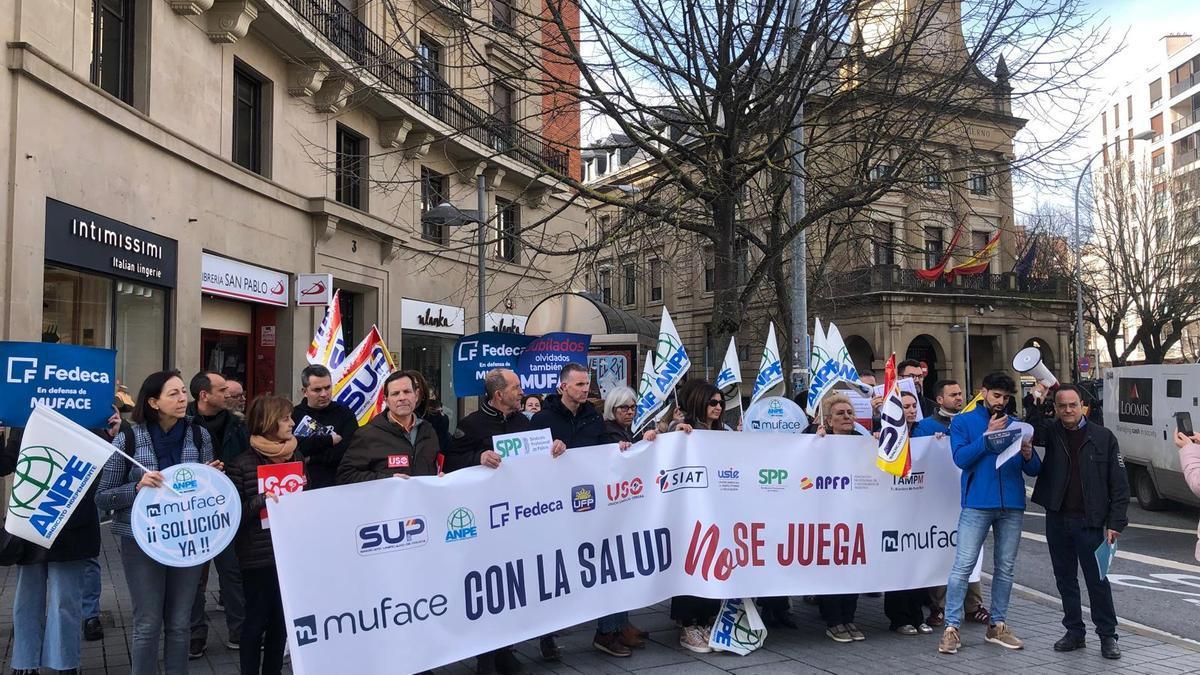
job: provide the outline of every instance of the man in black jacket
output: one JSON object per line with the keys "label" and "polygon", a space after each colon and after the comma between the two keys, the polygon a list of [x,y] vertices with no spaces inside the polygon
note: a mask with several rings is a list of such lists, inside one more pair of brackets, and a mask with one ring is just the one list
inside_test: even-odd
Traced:
{"label": "man in black jacket", "polygon": [[298,450],[305,459],[306,491],[335,485],[337,469],[354,434],[359,427],[354,413],[346,406],[332,399],[332,379],[330,371],[323,365],[313,364],[304,368],[301,374],[303,400],[294,407],[292,417],[295,426],[293,432],[298,441]]}
{"label": "man in black jacket", "polygon": [[[189,389],[193,399],[187,412],[198,424],[209,431],[213,447],[213,458],[227,464],[249,449],[249,434],[243,420],[228,410],[227,381],[217,372],[201,371],[190,380]],[[244,616],[244,595],[240,568],[237,561],[235,549],[232,543],[212,560],[218,574],[221,601],[224,606],[228,637],[224,644],[231,649],[238,649]],[[205,611],[206,595],[210,567],[206,562],[197,590],[192,612],[189,658],[198,659],[204,655],[207,645],[208,629]]]}
{"label": "man in black jacket", "polygon": [[[1082,569],[1088,592],[1092,618],[1101,642],[1102,656],[1119,660],[1121,653],[1117,643],[1115,610],[1109,580],[1101,578],[1094,551],[1103,543],[1113,544],[1128,523],[1126,512],[1129,500],[1129,488],[1125,466],[1115,437],[1108,429],[1087,422],[1082,413],[1082,392],[1077,385],[1063,384],[1053,395],[1057,420],[1031,420],[1035,427],[1034,444],[1045,447],[1045,454],[1031,500],[1047,510],[1046,531],[1048,547],[1063,606],[1066,635],[1054,644],[1055,651],[1070,651],[1084,647],[1086,630],[1083,620],[1077,570]],[[1039,384],[1039,392],[1044,395],[1046,389]]]}

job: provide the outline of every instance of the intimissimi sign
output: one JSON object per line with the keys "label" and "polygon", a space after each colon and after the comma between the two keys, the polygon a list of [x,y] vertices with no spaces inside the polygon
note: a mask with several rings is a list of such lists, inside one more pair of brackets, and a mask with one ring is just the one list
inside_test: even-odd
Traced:
{"label": "intimissimi sign", "polygon": [[177,241],[54,199],[47,199],[45,229],[45,257],[47,261],[58,262],[110,275],[171,288],[176,287]]}

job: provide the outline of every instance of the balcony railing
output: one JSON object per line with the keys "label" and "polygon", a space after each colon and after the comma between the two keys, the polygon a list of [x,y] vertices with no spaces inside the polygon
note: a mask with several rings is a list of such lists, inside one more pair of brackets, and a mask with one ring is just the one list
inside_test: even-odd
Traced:
{"label": "balcony railing", "polygon": [[1188,151],[1175,154],[1173,158],[1173,169],[1178,169],[1197,161],[1197,150],[1193,149]]}
{"label": "balcony railing", "polygon": [[1170,92],[1170,96],[1173,98],[1200,82],[1200,73],[1193,73],[1192,75],[1176,83],[1171,85]]}
{"label": "balcony railing", "polygon": [[1172,133],[1177,133],[1194,124],[1200,121],[1200,109],[1196,109],[1174,121],[1171,126]]}
{"label": "balcony railing", "polygon": [[289,5],[351,60],[382,82],[389,92],[405,98],[460,132],[486,146],[527,164],[543,163],[554,172],[565,174],[568,169],[568,156],[566,151],[553,147],[534,134],[516,125],[503,123],[457,93],[438,75],[424,68],[420,60],[403,56],[336,0],[287,0]]}
{"label": "balcony railing", "polygon": [[897,292],[916,292],[963,296],[986,294],[1066,300],[1073,297],[1069,278],[1062,277],[1019,277],[1016,273],[990,274],[958,277],[951,283],[942,278],[936,282],[927,282],[917,277],[913,270],[891,265],[876,265],[830,275],[828,282],[818,289],[819,294],[829,299],[859,296],[870,293]]}

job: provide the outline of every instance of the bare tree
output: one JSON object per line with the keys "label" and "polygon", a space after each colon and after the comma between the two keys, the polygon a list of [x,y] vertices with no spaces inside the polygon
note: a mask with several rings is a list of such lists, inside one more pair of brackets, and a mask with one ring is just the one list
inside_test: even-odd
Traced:
{"label": "bare tree", "polygon": [[[1124,365],[1139,348],[1146,363],[1162,363],[1184,335],[1184,329],[1200,318],[1200,220],[1197,216],[1197,177],[1176,176],[1161,168],[1119,159],[1103,167],[1094,177],[1101,183],[1093,189],[1093,221],[1085,253],[1084,278],[1086,304],[1084,317],[1104,340],[1113,365]],[[1125,329],[1131,328],[1134,335],[1126,340]]]}

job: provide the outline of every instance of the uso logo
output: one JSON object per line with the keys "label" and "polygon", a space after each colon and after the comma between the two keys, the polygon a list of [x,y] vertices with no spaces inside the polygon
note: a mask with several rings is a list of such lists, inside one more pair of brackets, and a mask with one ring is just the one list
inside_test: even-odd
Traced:
{"label": "uso logo", "polygon": [[356,548],[358,553],[364,556],[398,551],[425,545],[428,541],[426,522],[424,516],[414,516],[367,524],[358,527],[356,531]]}

